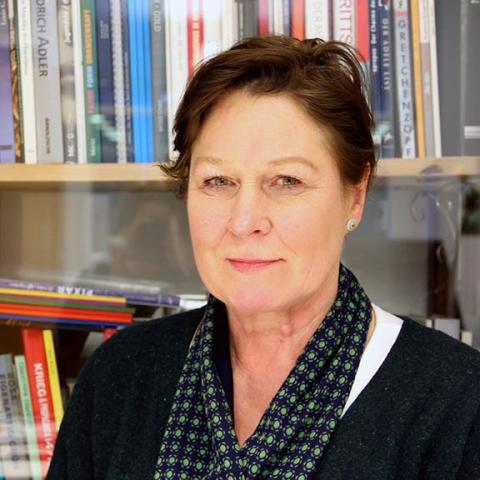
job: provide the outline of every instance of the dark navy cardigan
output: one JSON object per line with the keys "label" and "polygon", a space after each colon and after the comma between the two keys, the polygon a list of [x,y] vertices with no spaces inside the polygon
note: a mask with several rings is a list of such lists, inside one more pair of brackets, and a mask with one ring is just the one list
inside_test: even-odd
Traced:
{"label": "dark navy cardigan", "polygon": [[[323,457],[315,479],[322,480],[480,480],[480,353],[442,333],[424,327],[406,318],[397,339],[381,367],[342,418]],[[47,480],[152,480],[159,447],[172,400],[193,333],[203,313],[201,309],[123,329],[99,348],[85,366],[78,379],[61,427]]]}

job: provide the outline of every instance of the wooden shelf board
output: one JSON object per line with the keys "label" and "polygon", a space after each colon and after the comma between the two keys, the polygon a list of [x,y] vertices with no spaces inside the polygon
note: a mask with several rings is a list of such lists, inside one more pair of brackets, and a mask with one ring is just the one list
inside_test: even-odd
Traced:
{"label": "wooden shelf board", "polygon": [[[96,190],[168,191],[175,190],[175,183],[164,175],[157,164],[89,164],[83,165],[69,164],[30,165],[20,164],[0,165],[0,190]],[[380,183],[389,179],[402,179],[406,182],[418,183],[425,179],[440,180],[447,177],[480,176],[480,155],[469,157],[450,157],[423,159],[385,159],[378,162],[377,177]]]}

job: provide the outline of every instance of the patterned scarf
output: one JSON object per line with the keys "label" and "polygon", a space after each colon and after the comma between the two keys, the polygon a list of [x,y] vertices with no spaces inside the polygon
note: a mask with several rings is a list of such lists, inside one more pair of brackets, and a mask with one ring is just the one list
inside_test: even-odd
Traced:
{"label": "patterned scarf", "polygon": [[294,367],[266,410],[252,436],[240,448],[235,434],[232,416],[219,375],[213,360],[213,342],[216,313],[223,304],[211,296],[207,305],[205,314],[190,348],[177,388],[159,453],[154,479],[223,480],[258,479],[284,479],[307,480],[313,477],[340,418],[349,395],[366,341],[371,313],[371,303],[356,278],[347,268],[340,264],[339,286],[336,299],[326,317],[309,341]]}

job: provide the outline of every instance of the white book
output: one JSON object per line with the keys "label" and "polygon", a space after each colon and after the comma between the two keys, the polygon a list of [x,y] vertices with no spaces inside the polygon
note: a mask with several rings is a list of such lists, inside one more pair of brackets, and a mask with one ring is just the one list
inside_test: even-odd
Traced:
{"label": "white book", "polygon": [[23,125],[24,141],[24,161],[28,164],[38,164],[36,123],[33,63],[32,39],[31,16],[31,5],[30,0],[18,0],[17,8],[18,16],[18,32],[19,50],[21,99],[22,97],[21,109]]}
{"label": "white book", "polygon": [[172,130],[174,122],[175,113],[177,109],[185,89],[189,74],[188,63],[187,11],[187,0],[166,0],[165,5],[166,33],[167,84],[168,100],[168,128],[169,156],[171,161],[175,160],[176,154],[173,143],[174,138]]}
{"label": "white book", "polygon": [[222,50],[226,50],[230,48],[236,41],[238,37],[237,10],[234,4],[234,0],[221,0],[222,10]]}
{"label": "white book", "polygon": [[209,0],[207,1],[203,1],[203,15],[204,37],[203,54],[204,58],[208,58],[217,54],[222,50],[222,0]]}
{"label": "white book", "polygon": [[435,0],[428,0],[428,14],[429,26],[430,48],[430,62],[431,84],[432,106],[434,138],[434,152],[436,157],[442,157],[441,131],[440,109],[439,90],[438,69],[437,50],[436,29],[435,14]]}
{"label": "white book", "polygon": [[356,46],[356,16],[355,1],[333,0],[333,39],[347,44],[354,47]]}
{"label": "white book", "polygon": [[284,4],[283,0],[273,0],[273,33],[277,35],[284,35]]}
{"label": "white book", "polygon": [[85,102],[84,89],[83,38],[81,28],[81,0],[72,0],[72,27],[74,50],[74,66],[75,88],[76,113],[77,143],[77,147],[78,163],[87,163],[87,146],[86,133]]}
{"label": "white book", "polygon": [[305,0],[305,34],[306,38],[319,38],[328,41],[331,37],[331,31],[329,5],[329,0]]}
{"label": "white book", "polygon": [[63,163],[64,158],[60,79],[57,18],[57,6],[55,1],[43,2],[44,7],[31,9],[33,61],[37,140],[38,163]]}
{"label": "white book", "polygon": [[112,58],[115,105],[114,103],[116,132],[116,158],[118,163],[127,163],[126,138],[125,118],[126,114],[125,104],[124,89],[123,60],[122,25],[121,0],[110,0],[111,22]]}

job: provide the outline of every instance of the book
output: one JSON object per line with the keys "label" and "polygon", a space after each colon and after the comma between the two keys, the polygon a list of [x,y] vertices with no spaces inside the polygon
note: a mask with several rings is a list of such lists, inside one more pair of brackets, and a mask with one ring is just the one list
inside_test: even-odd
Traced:
{"label": "book", "polygon": [[84,91],[85,105],[84,103],[85,115],[86,146],[87,160],[88,163],[97,163],[101,162],[101,138],[100,134],[101,122],[99,102],[98,81],[96,34],[95,5],[94,0],[81,0],[81,17],[83,57]]}
{"label": "book", "polygon": [[373,139],[376,151],[380,153],[382,138],[381,125],[379,121],[382,109],[382,99],[381,92],[382,88],[381,75],[380,48],[380,37],[378,32],[379,28],[377,18],[377,0],[369,0],[369,33],[370,81],[372,94],[370,101],[370,105],[375,121],[375,128],[373,134]]}
{"label": "book", "polygon": [[15,163],[16,159],[15,150],[16,152],[13,111],[12,84],[10,57],[10,46],[8,5],[7,0],[0,0],[0,110],[2,113],[2,128],[0,128],[0,163]]}
{"label": "book", "polygon": [[36,138],[34,85],[33,66],[32,34],[31,19],[31,4],[30,0],[18,0],[17,5],[17,19],[20,72],[21,110],[23,128],[24,162],[28,164],[36,164],[38,160]]}
{"label": "book", "polygon": [[327,0],[305,0],[305,34],[306,38],[318,38],[327,41],[333,38],[332,32],[331,11],[331,3]]}
{"label": "book", "polygon": [[270,32],[270,17],[269,0],[258,0],[258,27],[259,35],[268,35]]}
{"label": "book", "polygon": [[187,17],[188,59],[189,77],[193,75],[195,67],[203,58],[204,29],[203,22],[202,0],[187,0]]}
{"label": "book", "polygon": [[204,0],[202,4],[203,10],[204,41],[203,43],[204,51],[203,58],[208,58],[219,53],[222,49],[222,0],[210,0],[206,1]]}
{"label": "book", "polygon": [[84,58],[83,53],[84,51],[82,25],[82,9],[81,0],[71,0],[72,27],[73,43],[73,58],[75,98],[76,132],[77,163],[83,164],[87,163],[87,148],[86,125],[85,84]]}
{"label": "book", "polygon": [[29,328],[27,329],[22,329],[22,338],[32,403],[32,407],[35,423],[42,473],[42,477],[45,477],[52,457],[57,433],[56,428],[53,410],[53,405],[51,389],[48,379],[48,370],[42,330],[35,328]]}
{"label": "book", "polygon": [[42,480],[42,474],[34,419],[32,407],[30,390],[28,382],[27,369],[24,355],[16,355],[14,358],[14,363],[17,375],[19,394],[21,402],[24,425],[26,435],[28,455],[32,478],[32,480]]}
{"label": "book", "polygon": [[414,159],[416,155],[416,138],[413,85],[413,76],[411,56],[409,3],[408,0],[394,0],[394,21],[395,43],[394,49],[396,78],[396,100],[397,122],[399,134],[399,153],[402,158]]}
{"label": "book", "polygon": [[356,3],[353,1],[333,0],[333,39],[339,41],[343,42],[353,47],[357,46],[356,45]]}
{"label": "book", "polygon": [[141,106],[141,101],[140,97],[141,93],[139,57],[139,52],[140,46],[138,45],[139,35],[137,31],[140,26],[138,15],[138,2],[127,2],[128,6],[128,22],[129,40],[130,62],[131,99],[132,127],[132,135],[133,159],[135,163],[139,162],[143,157],[143,150],[144,146],[143,141]]}
{"label": "book", "polygon": [[368,73],[370,69],[370,48],[369,1],[367,0],[356,0],[356,11],[355,9],[356,26],[355,30],[356,34],[356,40],[355,44],[360,56],[359,60],[365,72]]}
{"label": "book", "polygon": [[98,92],[100,128],[101,160],[104,163],[112,163],[116,162],[116,130],[114,104],[115,106],[112,52],[111,25],[111,20],[110,1],[95,1],[95,23],[97,60]]}
{"label": "book", "polygon": [[59,51],[60,78],[61,98],[61,106],[63,130],[63,137],[64,163],[78,163],[77,148],[77,121],[75,91],[74,50],[74,40],[72,18],[72,0],[63,0],[57,3],[57,12]]}
{"label": "book", "polygon": [[58,432],[64,413],[63,402],[61,392],[56,357],[53,336],[53,331],[49,329],[44,329],[43,334],[44,344],[48,369],[48,374],[49,382],[52,394],[53,409],[55,422],[57,430]]}
{"label": "book", "polygon": [[295,38],[302,40],[305,38],[305,0],[291,0],[291,35]]}
{"label": "book", "polygon": [[[235,10],[236,14],[235,17],[237,22],[236,27],[236,40],[239,40],[258,35],[258,9],[256,0],[235,0]],[[268,17],[274,22],[274,13]],[[272,25],[271,31],[274,32],[274,28]]]}
{"label": "book", "polygon": [[[45,2],[44,8],[32,8],[31,11],[34,84],[37,138],[38,163],[63,163],[63,135],[59,59],[59,40],[57,24],[57,11],[56,2]],[[48,90],[49,94],[45,95]]]}
{"label": "book", "polygon": [[2,354],[0,357],[0,457],[2,460],[3,474],[6,480],[12,480],[22,478],[29,478],[31,473],[26,446],[26,438],[20,398],[18,390],[13,362],[13,356],[10,354]]}

